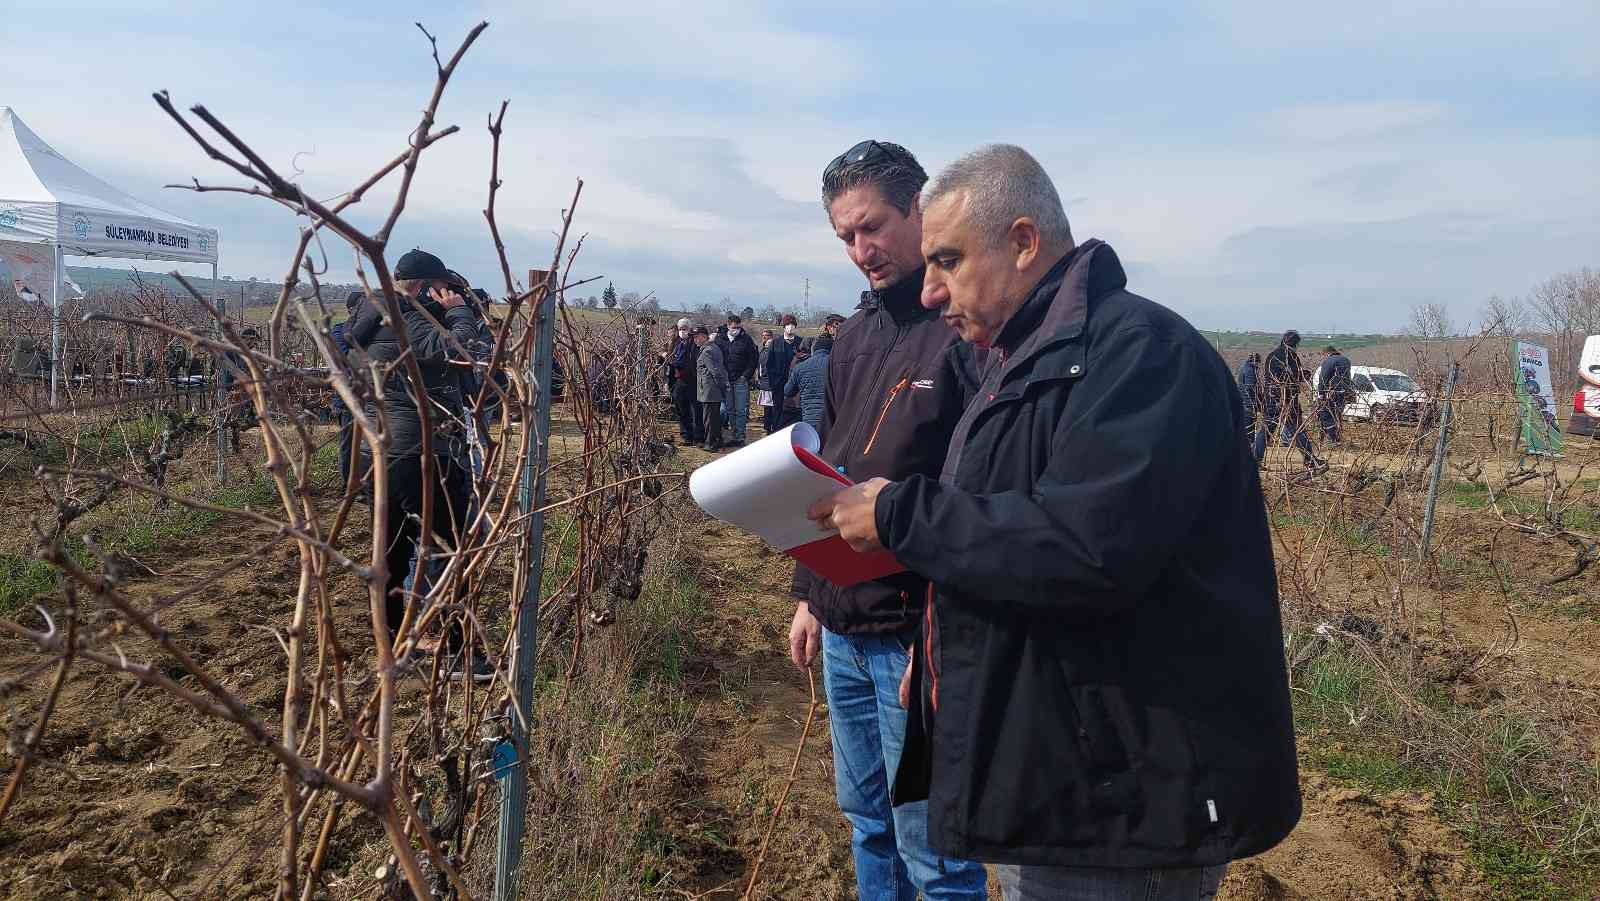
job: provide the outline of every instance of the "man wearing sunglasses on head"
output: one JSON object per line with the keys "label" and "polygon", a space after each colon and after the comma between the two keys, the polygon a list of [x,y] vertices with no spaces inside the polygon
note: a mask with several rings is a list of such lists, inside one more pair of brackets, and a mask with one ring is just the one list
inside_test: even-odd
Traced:
{"label": "man wearing sunglasses on head", "polygon": [[[923,281],[919,193],[928,176],[912,154],[899,145],[869,140],[855,145],[828,164],[823,175],[823,201],[831,227],[869,284],[852,316],[840,324],[827,366],[821,456],[856,480],[938,475],[952,434],[976,383],[956,334],[919,302]],[[919,890],[927,901],[987,898],[985,869],[979,864],[940,856],[927,846],[927,802],[891,806],[889,789],[905,738],[906,712],[899,703],[898,687],[923,616],[929,583],[908,572],[848,587],[837,586],[799,566],[792,589],[798,601],[790,632],[791,659],[806,668],[822,653],[835,765],[837,799],[852,828],[852,848],[859,894],[862,899],[913,899]]]}

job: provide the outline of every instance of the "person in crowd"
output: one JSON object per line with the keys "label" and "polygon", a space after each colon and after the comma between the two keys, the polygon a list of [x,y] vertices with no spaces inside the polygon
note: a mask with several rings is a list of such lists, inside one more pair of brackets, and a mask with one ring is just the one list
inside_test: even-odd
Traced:
{"label": "person in crowd", "polygon": [[831,337],[837,340],[839,328],[846,320],[845,317],[837,313],[829,313],[824,320],[823,331]]}
{"label": "person in crowd", "polygon": [[[227,427],[230,447],[235,454],[241,452],[241,434],[258,424],[255,409],[247,390],[251,375],[243,356],[235,351],[226,351],[224,355],[218,378],[225,390],[226,399],[225,422]],[[255,326],[245,326],[239,333],[241,343],[246,351],[254,351],[259,342],[259,332]]]}
{"label": "person in crowd", "polygon": [[[358,491],[363,497],[366,491],[367,475],[365,471],[370,465],[370,461],[357,446],[359,439],[354,430],[354,419],[348,407],[336,392],[333,403],[339,426],[339,444],[338,461],[341,487],[349,484],[352,460],[359,460],[363,472],[358,473]],[[348,332],[356,311],[364,296],[363,291],[351,291],[345,301],[346,319],[333,325],[329,332],[334,344],[341,355],[347,355],[351,349]]]}
{"label": "person in crowd", "polygon": [[782,396],[781,386],[772,386],[766,376],[767,362],[774,340],[774,331],[768,327],[761,330],[757,370],[756,385],[759,392],[757,404],[763,408],[763,429],[767,435],[775,431],[776,412],[780,407]]}
{"label": "person in crowd", "polygon": [[676,340],[670,353],[669,364],[672,374],[672,403],[679,427],[681,444],[696,445],[706,443],[703,427],[703,418],[696,391],[696,370],[699,347],[692,333],[692,324],[688,318],[678,320],[676,331]]}
{"label": "person in crowd", "polygon": [[1292,329],[1285,332],[1277,346],[1264,360],[1261,377],[1262,411],[1262,425],[1256,432],[1253,444],[1253,453],[1258,465],[1263,461],[1270,434],[1285,447],[1291,444],[1299,450],[1307,468],[1314,472],[1326,471],[1327,464],[1315,456],[1304,424],[1300,396],[1306,377],[1296,350],[1301,341],[1299,333]]}
{"label": "person in crowd", "polygon": [[1342,425],[1344,409],[1352,399],[1351,362],[1334,345],[1327,345],[1323,351],[1323,359],[1319,367],[1317,379],[1318,405],[1318,414],[1324,440],[1329,447],[1336,447],[1342,444]]}
{"label": "person in crowd", "polygon": [[796,333],[798,320],[791,314],[784,314],[780,323],[783,330],[782,337],[775,340],[763,358],[760,373],[761,380],[770,387],[774,402],[773,406],[768,408],[767,417],[763,424],[769,434],[783,427],[784,391],[790,371],[794,363],[800,340]]}
{"label": "person in crowd", "polygon": [[987,354],[981,385],[957,428],[941,475],[868,480],[812,505],[810,516],[861,552],[883,548],[934,583],[933,602],[904,687],[913,720],[896,780],[896,801],[928,798],[930,842],[942,852],[991,862],[1006,899],[1210,899],[1231,860],[1261,853],[1285,838],[1300,817],[1295,748],[1273,557],[1258,472],[1238,439],[1243,412],[1229,369],[1205,338],[1175,312],[1130,292],[1117,253],[1098,239],[1075,245],[1058,193],[1039,163],[1021,148],[996,144],[952,162],[923,195],[924,303]]}
{"label": "person in crowd", "polygon": [[813,341],[811,354],[792,368],[783,390],[784,397],[798,399],[802,420],[821,433],[826,401],[827,369],[833,343],[832,337],[825,333]]}
{"label": "person in crowd", "polygon": [[1247,436],[1253,436],[1256,428],[1256,421],[1261,405],[1261,357],[1259,353],[1252,352],[1247,355],[1239,370],[1237,379],[1244,415],[1245,432]]}
{"label": "person in crowd", "polygon": [[706,329],[702,325],[694,330],[694,339],[698,349],[695,384],[697,401],[701,408],[705,450],[714,452],[723,449],[721,413],[721,404],[730,392],[730,380],[724,359],[725,353],[723,345],[711,340]]}
{"label": "person in crowd", "polygon": [[[391,434],[386,471],[389,495],[383,522],[387,574],[385,618],[390,634],[395,636],[411,606],[405,584],[418,550],[424,493],[432,493],[432,529],[454,548],[464,535],[470,497],[461,379],[451,359],[462,362],[460,351],[477,337],[477,321],[461,293],[451,288],[449,272],[437,255],[414,249],[397,260],[393,275],[402,322],[388,322],[383,305],[363,297],[347,332],[350,345],[364,348],[373,361],[396,364],[404,351],[399,337],[402,330],[422,375],[428,408],[431,481],[425,484],[422,475],[423,442],[422,419],[403,365],[391,365],[382,403]],[[466,655],[460,629],[450,629],[446,646],[454,679],[492,680],[494,670],[477,651]],[[428,320],[430,316],[443,326],[444,332]]]}
{"label": "person in crowd", "polygon": [[[779,409],[777,427],[781,429],[802,421],[802,411],[798,395],[782,397],[782,404]],[[797,366],[809,359],[812,353],[810,339],[803,338],[796,336],[794,355],[791,360],[790,373]]]}
{"label": "person in crowd", "polygon": [[[914,156],[901,145],[870,140],[856,144],[827,164],[822,178],[822,200],[832,230],[869,284],[854,313],[839,329],[826,365],[820,456],[856,481],[938,474],[974,378],[958,364],[972,360],[956,353],[957,336],[919,302],[923,283],[919,192],[928,177]],[[811,667],[820,650],[829,712],[837,800],[852,829],[852,852],[859,895],[864,898],[978,899],[987,898],[983,866],[929,848],[926,803],[890,804],[890,784],[906,735],[906,712],[896,701],[896,689],[923,616],[929,583],[910,571],[842,588],[797,565],[792,588],[798,604],[790,628],[790,656],[796,666]]]}
{"label": "person in crowd", "polygon": [[[725,359],[728,347],[728,328],[726,322],[718,325],[716,331],[710,338],[711,343],[717,344],[722,350]],[[720,421],[725,430],[731,417],[726,395],[719,406]],[[719,441],[724,441],[727,435],[718,435]]]}
{"label": "person in crowd", "polygon": [[743,329],[741,316],[729,314],[727,318],[727,344],[722,348],[730,387],[725,393],[726,425],[730,435],[728,445],[735,447],[741,446],[747,441],[747,423],[750,407],[749,393],[756,374],[760,353],[753,340]]}

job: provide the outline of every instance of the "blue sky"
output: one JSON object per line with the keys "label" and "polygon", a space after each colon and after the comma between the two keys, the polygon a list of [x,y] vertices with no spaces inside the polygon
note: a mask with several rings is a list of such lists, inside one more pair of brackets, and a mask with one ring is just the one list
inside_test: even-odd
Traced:
{"label": "blue sky", "polygon": [[[1056,180],[1077,236],[1108,239],[1129,266],[1131,286],[1210,328],[1396,330],[1414,303],[1441,302],[1469,321],[1490,294],[1519,295],[1556,271],[1600,264],[1600,11],[1593,0],[1396,4],[1358,0],[1316,8],[1275,2],[1037,4],[1025,11],[984,3],[542,3],[297,5],[11,2],[1,32],[0,99],[71,159],[140,197],[221,230],[224,273],[279,278],[296,236],[287,212],[246,198],[161,190],[168,181],[229,181],[158,111],[148,93],[166,87],[181,105],[205,104],[319,197],[339,194],[400,150],[432,84],[432,63],[413,21],[424,21],[448,49],[480,18],[492,23],[452,82],[439,118],[464,130],[428,152],[394,247],[430,246],[473,279],[492,283],[497,268],[483,218],[489,146],[484,117],[509,98],[499,213],[517,270],[547,262],[558,217],[578,176],[587,182],[576,225],[589,235],[575,274],[608,276],[623,291],[655,291],[667,305],[797,303],[807,277],[816,304],[847,309],[863,285],[829,230],[816,195],[822,164],[868,135],[907,144],[931,172],[978,144],[1003,140],[1030,148]],[[335,278],[353,271],[349,249],[326,245]],[[378,218],[390,198],[377,191],[361,206]]]}

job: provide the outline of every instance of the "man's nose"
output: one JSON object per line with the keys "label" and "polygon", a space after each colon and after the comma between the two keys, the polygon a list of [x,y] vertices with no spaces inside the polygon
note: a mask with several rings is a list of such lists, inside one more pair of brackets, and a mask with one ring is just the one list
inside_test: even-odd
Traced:
{"label": "man's nose", "polygon": [[945,305],[949,299],[948,292],[942,284],[930,277],[924,284],[920,299],[921,305],[928,309],[937,309]]}

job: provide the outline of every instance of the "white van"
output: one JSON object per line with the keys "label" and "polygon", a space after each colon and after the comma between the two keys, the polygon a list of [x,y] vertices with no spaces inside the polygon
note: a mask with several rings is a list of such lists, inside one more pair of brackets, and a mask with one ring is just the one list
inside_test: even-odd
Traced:
{"label": "white van", "polygon": [[[1430,399],[1408,374],[1398,370],[1367,366],[1351,366],[1351,378],[1353,393],[1351,401],[1345,408],[1344,415],[1347,419],[1387,422],[1416,422],[1424,413],[1430,403]],[[1313,370],[1313,390],[1317,391],[1320,371]]]}
{"label": "white van", "polygon": [[1592,335],[1587,337],[1579,362],[1579,383],[1573,399],[1573,409],[1565,430],[1570,434],[1600,437],[1600,335]]}

